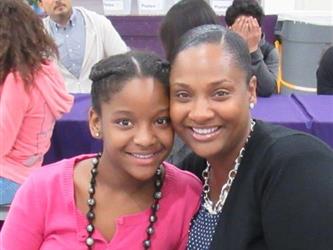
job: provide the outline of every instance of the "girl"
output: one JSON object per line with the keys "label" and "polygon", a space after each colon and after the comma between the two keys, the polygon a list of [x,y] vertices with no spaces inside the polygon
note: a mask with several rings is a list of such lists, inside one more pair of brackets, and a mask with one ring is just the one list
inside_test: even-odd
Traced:
{"label": "girl", "polygon": [[137,52],[129,52],[125,54],[113,56],[98,63],[93,68],[90,76],[93,82],[91,91],[92,107],[89,113],[89,123],[92,136],[103,140],[103,153],[96,155],[82,155],[44,167],[29,179],[18,192],[4,224],[0,246],[7,250],[68,249],[92,249],[96,250],[115,249],[126,249],[137,250],[141,249],[170,250],[185,249],[190,219],[198,208],[201,187],[200,181],[192,175],[164,162],[173,144],[173,131],[170,124],[168,88],[169,66],[155,55]]}

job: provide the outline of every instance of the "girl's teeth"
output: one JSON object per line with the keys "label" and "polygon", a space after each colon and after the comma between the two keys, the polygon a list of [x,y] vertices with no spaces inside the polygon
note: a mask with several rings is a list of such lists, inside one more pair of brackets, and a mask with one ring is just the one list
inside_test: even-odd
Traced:
{"label": "girl's teeth", "polygon": [[134,157],[142,159],[147,159],[152,157],[154,155],[152,154],[132,154]]}

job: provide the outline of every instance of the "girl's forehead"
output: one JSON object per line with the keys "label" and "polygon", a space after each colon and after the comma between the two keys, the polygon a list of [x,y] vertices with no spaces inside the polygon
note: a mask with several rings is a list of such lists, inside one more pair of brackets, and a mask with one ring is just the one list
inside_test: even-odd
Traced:
{"label": "girl's forehead", "polygon": [[164,85],[157,79],[153,77],[145,77],[137,76],[139,77],[134,77],[123,82],[123,85],[121,89],[117,92],[112,95],[114,99],[116,96],[123,97],[127,97],[133,95],[145,96],[150,95],[166,95],[165,93],[160,91],[160,89],[164,88]]}

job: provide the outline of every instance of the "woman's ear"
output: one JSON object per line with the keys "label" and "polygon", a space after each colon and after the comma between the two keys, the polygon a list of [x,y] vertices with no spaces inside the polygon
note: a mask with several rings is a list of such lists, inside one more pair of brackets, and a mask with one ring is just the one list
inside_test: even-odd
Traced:
{"label": "woman's ear", "polygon": [[248,86],[249,96],[249,102],[251,107],[251,102],[253,106],[255,105],[257,101],[256,90],[257,84],[257,80],[255,76],[252,76],[250,79]]}
{"label": "woman's ear", "polygon": [[93,138],[97,139],[101,139],[102,137],[101,121],[100,116],[92,107],[89,110],[89,126],[90,132]]}

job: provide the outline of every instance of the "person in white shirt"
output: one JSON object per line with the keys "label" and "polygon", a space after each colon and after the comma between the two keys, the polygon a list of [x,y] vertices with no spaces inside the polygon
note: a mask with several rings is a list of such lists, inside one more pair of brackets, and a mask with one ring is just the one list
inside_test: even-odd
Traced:
{"label": "person in white shirt", "polygon": [[72,93],[89,93],[91,88],[91,81],[89,78],[89,74],[93,65],[102,59],[112,55],[123,53],[129,50],[127,46],[113,26],[111,22],[106,17],[81,7],[72,7],[72,0],[39,0],[40,6],[48,16],[44,20],[44,24],[48,32],[52,35],[58,46],[59,51],[58,66],[65,80],[67,90]]}

